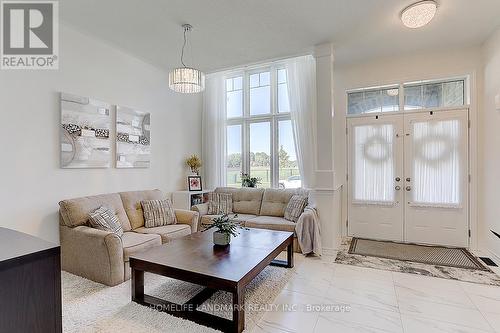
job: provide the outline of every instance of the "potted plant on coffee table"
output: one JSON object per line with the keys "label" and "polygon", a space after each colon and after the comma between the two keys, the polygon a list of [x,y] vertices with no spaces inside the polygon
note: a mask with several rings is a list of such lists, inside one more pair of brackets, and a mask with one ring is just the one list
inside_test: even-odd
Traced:
{"label": "potted plant on coffee table", "polygon": [[216,229],[213,234],[213,241],[215,245],[222,246],[226,246],[230,244],[231,240],[231,236],[235,237],[239,234],[238,229],[243,229],[248,230],[248,228],[243,227],[241,224],[231,219],[235,219],[238,215],[236,214],[231,217],[227,214],[222,215],[222,216],[214,218],[211,223],[207,224],[203,223],[202,226],[205,228],[202,232],[215,228]]}

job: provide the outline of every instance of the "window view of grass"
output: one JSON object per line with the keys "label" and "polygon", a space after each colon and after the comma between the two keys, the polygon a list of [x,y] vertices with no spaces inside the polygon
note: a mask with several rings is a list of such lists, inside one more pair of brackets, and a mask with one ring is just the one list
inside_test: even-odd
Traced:
{"label": "window view of grass", "polygon": [[[251,176],[260,178],[261,182],[257,187],[271,187],[270,156],[264,152],[259,152],[255,153],[251,152],[250,156]],[[297,163],[297,161],[290,161],[290,155],[281,145],[279,152],[279,185],[283,188],[291,187],[289,183],[293,181],[298,182],[295,178],[290,179],[289,177],[298,176],[300,181],[300,175]],[[234,187],[241,187],[241,154],[238,153],[228,155],[227,164],[227,186]]]}

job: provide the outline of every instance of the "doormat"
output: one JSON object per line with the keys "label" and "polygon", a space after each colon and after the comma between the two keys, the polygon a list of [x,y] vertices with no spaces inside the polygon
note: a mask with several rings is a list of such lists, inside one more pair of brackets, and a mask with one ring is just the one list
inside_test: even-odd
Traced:
{"label": "doormat", "polygon": [[416,262],[393,259],[357,254],[349,253],[352,238],[348,237],[343,239],[335,260],[336,264],[350,265],[355,266],[383,270],[426,276],[455,280],[473,283],[500,286],[500,277],[488,268],[485,270],[459,268],[441,265],[435,265]]}
{"label": "doormat", "polygon": [[471,253],[464,248],[452,248],[440,246],[432,246],[412,244],[387,241],[381,241],[359,238],[353,238],[349,249],[349,253],[382,258],[416,262],[433,265],[437,265],[469,269],[485,270],[488,271],[489,269],[482,265],[479,260],[474,257]]}

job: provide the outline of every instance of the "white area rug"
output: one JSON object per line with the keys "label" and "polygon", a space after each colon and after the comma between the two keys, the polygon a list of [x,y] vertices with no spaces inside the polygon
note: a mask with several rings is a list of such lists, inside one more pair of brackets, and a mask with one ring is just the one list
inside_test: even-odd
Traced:
{"label": "white area rug", "polygon": [[[157,332],[181,333],[214,332],[218,331],[142,306],[131,301],[131,291],[130,280],[114,287],[109,287],[68,273],[63,271],[62,275],[63,295],[63,332],[132,332],[136,333]],[[266,305],[271,304],[289,280],[293,270],[269,266],[246,287],[245,332],[249,332],[263,315]],[[180,304],[188,300],[203,288],[197,285],[146,273],[145,278],[145,293],[165,299]],[[225,292],[218,292],[202,305],[230,305],[232,299],[230,294]],[[231,313],[221,309],[215,315],[231,319]]]}

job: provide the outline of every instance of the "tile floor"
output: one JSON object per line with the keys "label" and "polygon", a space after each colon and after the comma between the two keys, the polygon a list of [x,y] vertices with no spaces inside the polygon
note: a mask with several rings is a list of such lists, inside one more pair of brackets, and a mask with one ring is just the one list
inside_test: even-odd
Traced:
{"label": "tile floor", "polygon": [[[500,332],[500,287],[474,284],[450,280],[336,264],[333,256],[325,256],[321,258],[306,258],[297,254],[291,280],[274,302],[280,310],[266,313],[252,333],[274,333],[295,332],[299,333],[404,332],[410,333],[457,332]],[[310,306],[316,306],[312,312]]]}

